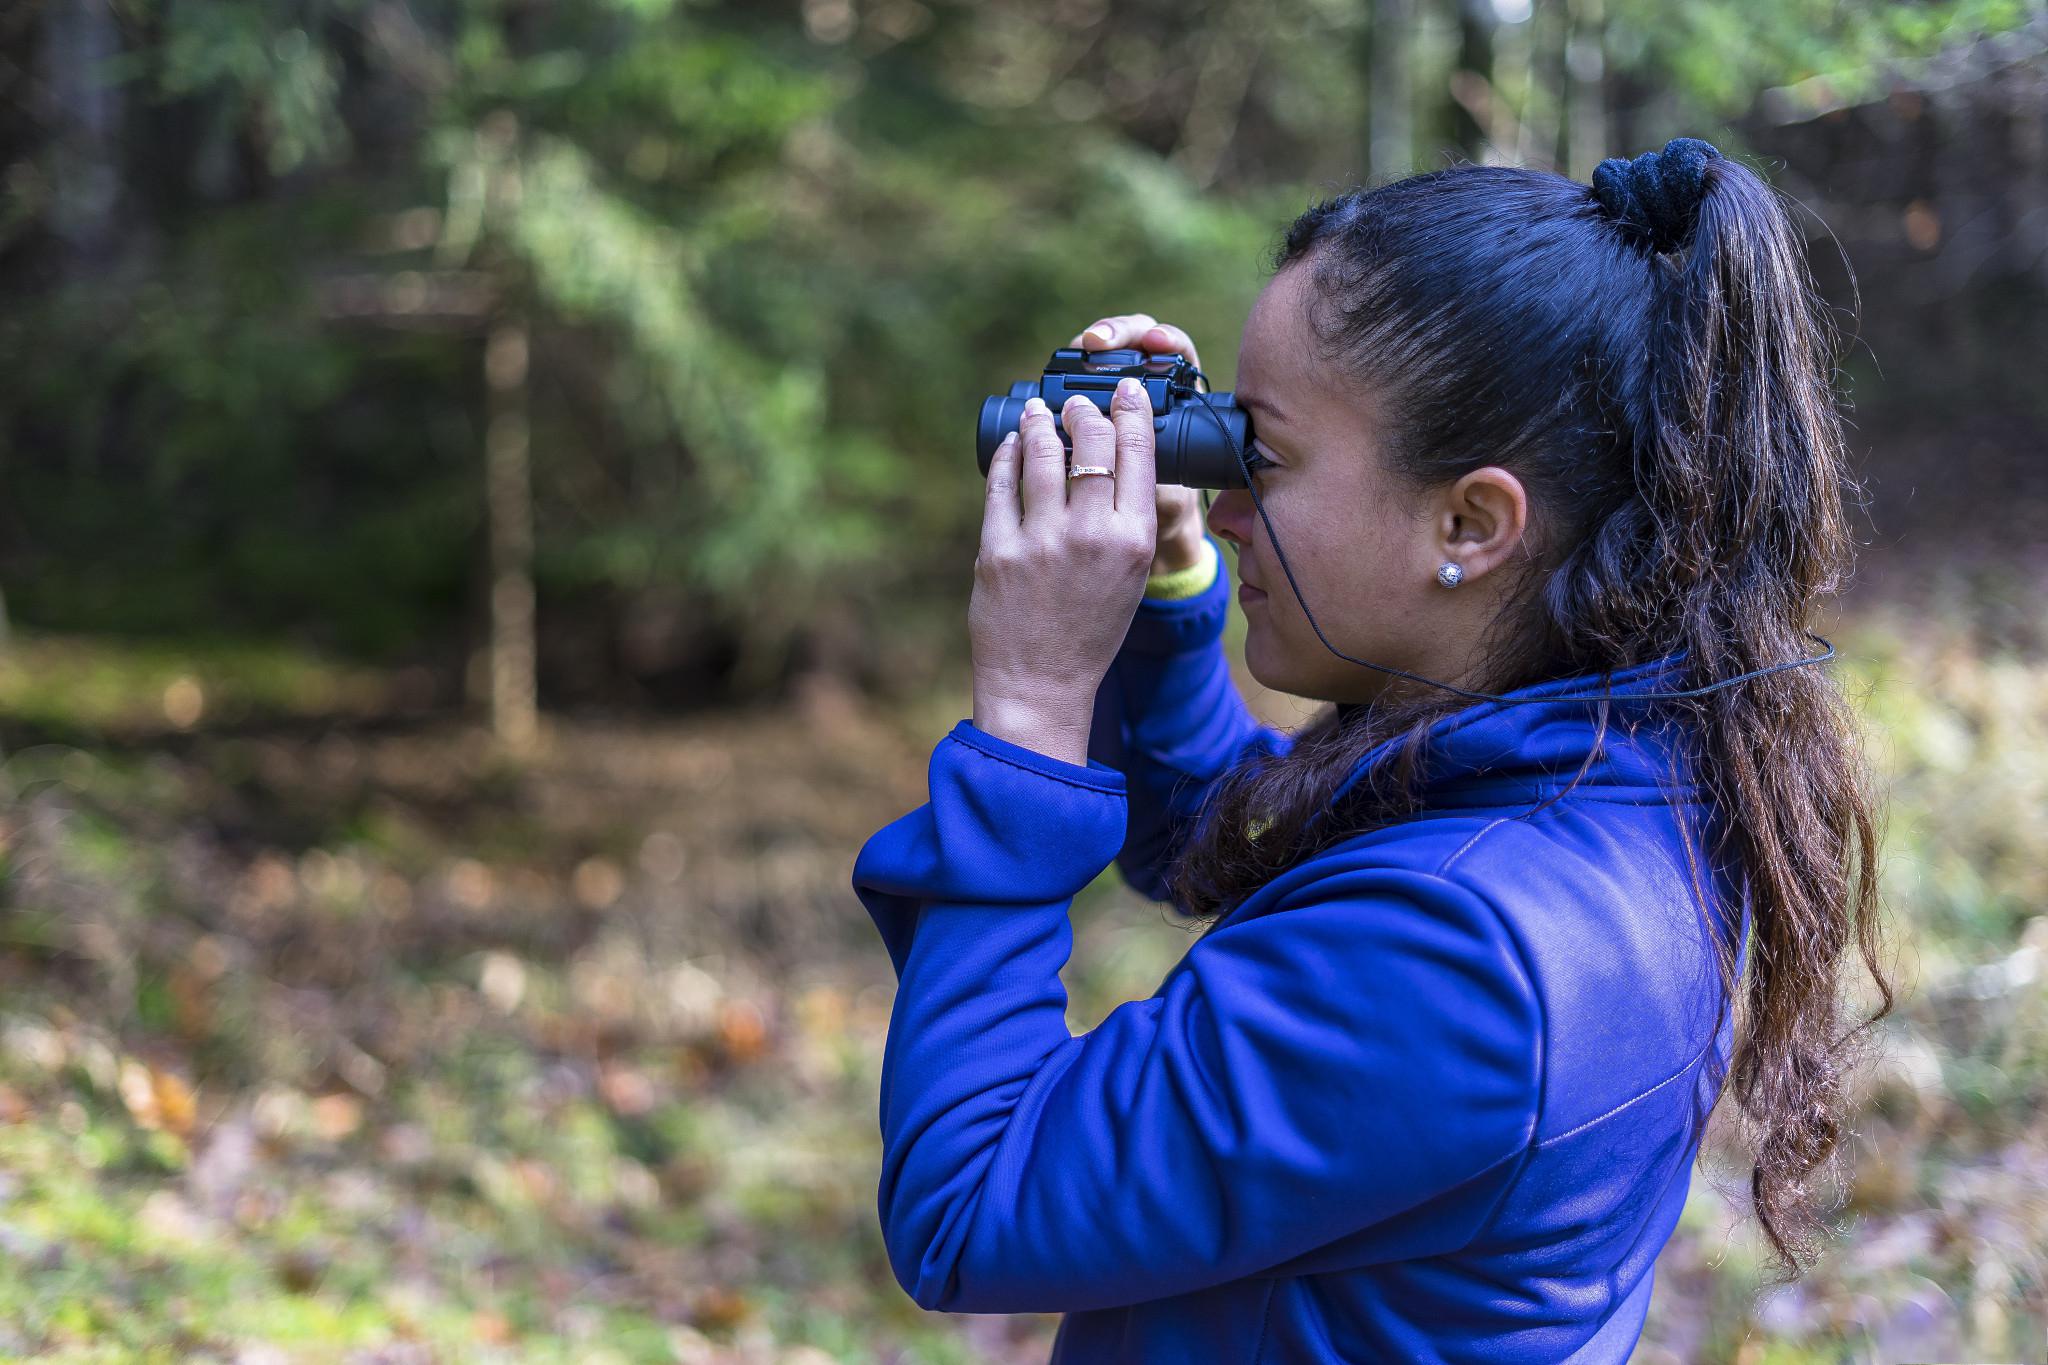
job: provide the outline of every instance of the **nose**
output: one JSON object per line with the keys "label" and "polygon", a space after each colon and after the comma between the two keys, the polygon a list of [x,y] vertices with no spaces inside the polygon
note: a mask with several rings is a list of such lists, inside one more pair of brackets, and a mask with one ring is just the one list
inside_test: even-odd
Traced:
{"label": "nose", "polygon": [[1212,501],[1206,519],[1210,529],[1218,538],[1235,544],[1241,554],[1251,543],[1256,510],[1249,492],[1241,488],[1232,488],[1219,491]]}

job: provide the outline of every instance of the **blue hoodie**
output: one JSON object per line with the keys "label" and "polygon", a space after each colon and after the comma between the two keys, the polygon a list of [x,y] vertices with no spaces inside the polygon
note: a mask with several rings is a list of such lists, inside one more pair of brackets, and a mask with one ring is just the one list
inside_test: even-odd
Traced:
{"label": "blue hoodie", "polygon": [[[1115,862],[1130,886],[1166,900],[1161,871],[1215,780],[1240,760],[1287,751],[1292,738],[1259,725],[1236,690],[1221,644],[1231,576],[1195,598],[1143,601],[1098,696],[1087,765],[1053,759],[959,721],[930,756],[930,801],[877,831],[857,855],[852,878],[899,977],[880,1081],[880,1221],[895,1277],[919,1306],[955,1312],[1063,1312],[1052,1365],[1118,1362],[1625,1361],[1642,1330],[1657,1254],[1674,1227],[1733,1037],[1712,936],[1749,907],[1725,860],[1707,857],[1717,830],[1665,710],[1643,703],[1612,706],[1603,753],[1593,754],[1597,707],[1584,703],[1467,706],[1434,727],[1419,818],[1343,839],[1279,874],[1195,940],[1149,998],[1124,1003],[1080,1037],[1065,1026],[1070,900]],[[1616,693],[1683,688],[1676,654],[1612,676]],[[1597,692],[1591,676],[1536,685],[1513,695]],[[1697,898],[1679,813],[1689,820],[1706,906]]]}

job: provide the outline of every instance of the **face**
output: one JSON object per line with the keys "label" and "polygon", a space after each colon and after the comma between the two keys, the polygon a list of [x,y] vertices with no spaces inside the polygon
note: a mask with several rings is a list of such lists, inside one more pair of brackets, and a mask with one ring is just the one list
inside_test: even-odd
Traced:
{"label": "face", "polygon": [[[1308,699],[1369,702],[1397,679],[1338,657],[1318,639],[1281,565],[1275,534],[1303,598],[1330,643],[1352,656],[1450,682],[1472,675],[1469,653],[1483,623],[1475,609],[1491,591],[1475,581],[1501,561],[1520,534],[1524,509],[1519,483],[1502,469],[1488,468],[1465,475],[1451,487],[1418,494],[1386,469],[1369,399],[1316,358],[1308,318],[1311,279],[1307,261],[1297,261],[1276,274],[1259,296],[1245,323],[1238,359],[1235,400],[1252,414],[1253,448],[1272,463],[1251,474],[1266,516],[1261,517],[1248,489],[1221,490],[1207,515],[1210,531],[1237,548],[1248,669],[1262,685]],[[1434,574],[1446,558],[1462,563],[1467,579],[1452,590],[1439,585]]]}

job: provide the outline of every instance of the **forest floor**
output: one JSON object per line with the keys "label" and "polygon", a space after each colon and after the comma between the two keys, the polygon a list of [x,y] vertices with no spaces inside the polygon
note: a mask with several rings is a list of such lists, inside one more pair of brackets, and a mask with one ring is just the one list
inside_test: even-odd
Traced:
{"label": "forest floor", "polygon": [[[555,717],[540,755],[511,764],[465,719],[380,714],[386,680],[261,650],[155,652],[119,642],[29,636],[0,659],[0,1356],[68,1361],[413,1362],[1043,1362],[1056,1318],[924,1313],[894,1283],[876,1225],[877,1092],[894,977],[848,881],[854,851],[876,828],[922,802],[929,748],[965,711],[956,697],[893,713],[820,685],[789,706],[669,721]],[[1660,1269],[1644,1362],[2048,1359],[2048,652],[1984,612],[1921,607],[1856,615],[1834,634],[1892,800],[1884,875],[1905,994],[1862,1073],[1843,1234],[1818,1270],[1793,1289],[1768,1290],[1726,1142],[1718,1137]],[[1154,987],[1192,933],[1109,871],[1075,903],[1069,1023],[1078,1033]],[[1307,713],[1246,683],[1248,697],[1277,724]]]}

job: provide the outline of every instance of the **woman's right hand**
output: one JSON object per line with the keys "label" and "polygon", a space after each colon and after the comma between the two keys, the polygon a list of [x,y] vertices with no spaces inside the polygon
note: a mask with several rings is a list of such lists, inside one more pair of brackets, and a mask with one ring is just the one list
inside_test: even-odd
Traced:
{"label": "woman's right hand", "polygon": [[[1188,568],[1201,561],[1204,532],[1202,506],[1196,489],[1161,482],[1156,485],[1157,536],[1151,573],[1158,574]],[[1095,350],[1134,348],[1150,353],[1178,352],[1200,369],[1199,357],[1193,341],[1184,330],[1140,313],[1103,318],[1074,337],[1067,346]]]}

